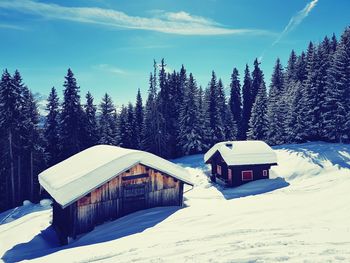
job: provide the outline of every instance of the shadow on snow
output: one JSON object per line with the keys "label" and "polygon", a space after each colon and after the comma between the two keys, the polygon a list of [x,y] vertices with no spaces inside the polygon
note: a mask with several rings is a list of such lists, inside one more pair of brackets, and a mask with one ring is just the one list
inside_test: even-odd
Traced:
{"label": "shadow on snow", "polygon": [[81,236],[70,244],[65,246],[59,246],[55,231],[51,226],[42,231],[31,240],[29,242],[16,245],[5,253],[2,259],[6,262],[16,262],[24,260],[28,260],[48,255],[57,251],[76,247],[105,242],[142,232],[148,228],[151,228],[164,220],[181,208],[179,207],[159,207],[136,212],[134,213],[96,227],[93,231]]}
{"label": "shadow on snow", "polygon": [[272,179],[262,179],[250,182],[237,187],[227,187],[220,184],[214,183],[213,185],[221,192],[225,199],[229,200],[248,196],[257,195],[266,193],[282,188],[289,186],[289,184],[284,178],[279,177]]}
{"label": "shadow on snow", "polygon": [[309,142],[311,143],[296,144],[288,145],[274,146],[273,148],[277,150],[285,150],[291,152],[295,152],[303,157],[310,160],[313,163],[324,169],[325,162],[329,161],[333,166],[337,166],[340,168],[345,168],[350,169],[350,145],[344,144],[335,143],[317,142]]}

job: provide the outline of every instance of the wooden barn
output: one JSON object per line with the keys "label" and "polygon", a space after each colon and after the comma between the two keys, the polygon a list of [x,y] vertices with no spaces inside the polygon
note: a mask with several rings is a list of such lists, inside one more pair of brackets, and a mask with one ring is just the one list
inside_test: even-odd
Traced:
{"label": "wooden barn", "polygon": [[262,141],[227,141],[215,144],[205,155],[204,158],[205,163],[211,165],[211,177],[212,181],[219,181],[228,186],[238,186],[251,181],[261,179],[268,179],[270,167],[277,164],[277,158],[275,153],[272,148]]}
{"label": "wooden barn", "polygon": [[39,176],[40,185],[53,197],[53,218],[52,223],[62,244],[66,244],[72,239],[83,233],[90,231],[97,225],[109,220],[115,219],[138,210],[160,206],[183,206],[183,200],[184,184],[192,185],[186,170],[164,159],[149,153],[135,150],[126,149],[114,146],[98,145],[85,150],[42,172]]}

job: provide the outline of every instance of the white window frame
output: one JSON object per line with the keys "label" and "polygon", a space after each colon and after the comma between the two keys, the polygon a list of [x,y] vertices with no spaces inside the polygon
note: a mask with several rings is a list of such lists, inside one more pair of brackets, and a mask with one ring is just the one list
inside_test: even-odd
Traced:
{"label": "white window frame", "polygon": [[268,175],[268,171],[267,170],[263,170],[263,177],[267,177]]}
{"label": "white window frame", "polygon": [[216,168],[216,172],[218,175],[222,175],[222,167],[219,165],[217,165]]}
{"label": "white window frame", "polygon": [[[253,174],[253,170],[245,170],[241,172],[242,181],[252,181],[254,178]],[[244,179],[243,173],[245,173],[246,172],[250,172],[251,174],[251,179]]]}

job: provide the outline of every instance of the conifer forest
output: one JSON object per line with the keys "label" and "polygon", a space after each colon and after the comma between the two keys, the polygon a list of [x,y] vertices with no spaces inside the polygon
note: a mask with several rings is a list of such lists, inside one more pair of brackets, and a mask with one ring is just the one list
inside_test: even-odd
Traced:
{"label": "conifer forest", "polygon": [[266,83],[266,77],[260,67],[261,62],[257,59],[240,71],[233,66],[230,83],[223,83],[213,70],[208,77],[208,85],[204,87],[198,85],[195,76],[187,70],[184,64],[178,71],[166,72],[166,60],[156,61],[150,67],[147,98],[142,98],[140,90],[135,94],[136,102],[116,107],[114,99],[106,93],[98,102],[91,93],[80,94],[79,81],[75,77],[72,69],[68,69],[63,81],[63,96],[58,95],[62,88],[53,86],[47,98],[46,116],[41,116],[38,111],[38,106],[31,89],[27,87],[19,71],[11,72],[3,68],[0,85],[0,212],[19,205],[25,200],[38,201],[45,193],[40,192],[37,176],[43,170],[82,150],[97,144],[117,145],[121,147],[144,150],[168,159],[205,152],[215,143],[225,140],[263,140],[272,145],[320,141],[350,143],[350,27],[347,27],[341,36],[327,36],[319,43],[310,42],[305,50],[298,55],[293,49],[285,66],[277,57],[270,83]]}

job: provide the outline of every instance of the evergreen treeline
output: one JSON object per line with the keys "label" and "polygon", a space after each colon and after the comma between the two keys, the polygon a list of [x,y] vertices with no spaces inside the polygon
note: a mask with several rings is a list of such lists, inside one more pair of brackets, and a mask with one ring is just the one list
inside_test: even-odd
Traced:
{"label": "evergreen treeline", "polygon": [[179,156],[204,152],[216,143],[225,140],[243,140],[247,139],[264,140],[273,145],[287,143],[297,143],[319,140],[350,143],[350,26],[344,32],[338,42],[334,35],[317,44],[310,42],[306,51],[298,55],[293,50],[285,68],[277,58],[274,68],[270,84],[267,88],[258,60],[254,60],[252,72],[246,64],[241,84],[239,71],[234,67],[227,93],[221,80],[213,70],[208,86],[204,89],[198,86],[193,75],[187,72],[184,66],[177,72],[167,73],[164,59],[159,65],[154,61],[153,69],[150,74],[148,94],[145,104],[138,89],[135,104],[123,105],[117,110],[111,97],[106,93],[97,106],[91,93],[87,93],[83,102],[80,96],[80,89],[72,71],[69,68],[63,85],[64,89],[63,99],[61,103],[54,86],[48,96],[47,113],[44,125],[39,125],[39,116],[36,103],[31,92],[24,84],[18,70],[12,76],[6,69],[2,74],[0,86],[0,211],[18,205],[25,199],[36,201],[39,197],[39,188],[36,176],[40,171],[84,149],[97,144],[107,144],[148,151],[166,158],[174,158]]}

